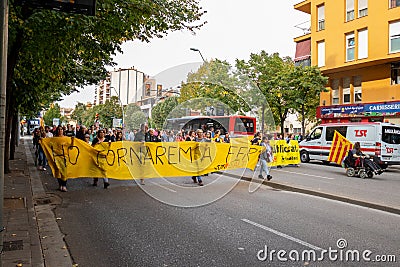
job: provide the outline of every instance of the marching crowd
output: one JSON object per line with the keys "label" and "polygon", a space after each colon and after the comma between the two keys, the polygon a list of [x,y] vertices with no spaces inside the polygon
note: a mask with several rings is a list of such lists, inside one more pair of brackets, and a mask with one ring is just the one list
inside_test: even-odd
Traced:
{"label": "marching crowd", "polygon": [[[230,137],[228,132],[222,134],[218,129],[214,131],[213,127],[208,128],[204,126],[200,129],[187,131],[183,130],[175,132],[171,130],[161,130],[149,128],[147,124],[142,124],[139,130],[129,131],[123,131],[119,129],[114,129],[100,128],[93,126],[87,127],[78,125],[76,128],[69,124],[65,126],[48,126],[36,128],[33,133],[33,144],[35,149],[36,163],[39,170],[46,171],[47,161],[44,152],[40,144],[40,140],[44,138],[55,137],[64,137],[64,136],[77,138],[84,141],[93,146],[103,142],[131,141],[144,142],[177,142],[186,141],[207,142],[230,143]],[[59,187],[60,191],[67,192],[67,184],[66,180],[58,179]],[[203,183],[200,175],[192,177],[194,183],[198,183],[201,187]],[[110,184],[108,178],[103,178],[104,188],[107,189]],[[92,186],[98,186],[98,178],[94,178]],[[141,184],[144,185],[144,180],[140,179]]]}

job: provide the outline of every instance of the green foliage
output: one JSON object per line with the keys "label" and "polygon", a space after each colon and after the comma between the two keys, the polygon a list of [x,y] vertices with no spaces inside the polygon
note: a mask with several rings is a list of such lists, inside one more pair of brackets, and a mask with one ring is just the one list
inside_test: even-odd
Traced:
{"label": "green foliage", "polygon": [[293,110],[297,112],[300,116],[300,119],[302,123],[302,132],[305,133],[305,125],[307,121],[312,122],[316,120],[316,109],[319,105],[319,97],[321,92],[325,92],[327,91],[326,87],[325,87],[328,81],[327,77],[322,76],[321,72],[318,67],[314,66],[310,67],[306,67],[298,66],[300,67],[295,67],[292,73],[292,85],[296,90],[296,100],[295,98],[296,105],[294,105]]}
{"label": "green foliage", "polygon": [[167,118],[170,117],[171,112],[178,106],[178,97],[168,97],[170,98],[166,98],[164,102],[159,102],[152,110],[152,121],[157,129],[162,129],[165,123]]}
{"label": "green foliage", "polygon": [[104,105],[99,105],[99,116],[101,123],[103,127],[111,128],[112,127],[112,123],[114,118],[122,119],[123,118],[121,105],[120,105],[118,97],[114,96],[113,95],[110,99],[106,101]]}
{"label": "green foliage", "polygon": [[147,116],[141,111],[140,107],[135,104],[128,104],[124,109],[124,122],[126,126],[126,129],[131,130],[138,129],[136,130],[140,129],[140,125],[146,122],[147,122]]}
{"label": "green foliage", "polygon": [[[179,101],[180,103],[184,103],[185,101],[189,101],[193,104],[192,109],[200,109],[204,110],[207,106],[216,105],[216,101],[224,105],[229,106],[231,111],[234,112],[238,111],[242,113],[249,110],[249,106],[240,95],[241,89],[237,86],[240,84],[237,79],[237,78],[232,72],[230,64],[227,61],[214,60],[204,63],[197,71],[188,75],[187,82],[181,85],[181,95]],[[195,102],[192,100],[200,98],[201,100]]]}
{"label": "green foliage", "polygon": [[47,110],[43,117],[46,126],[47,125],[52,126],[53,124],[53,118],[57,118],[59,119],[61,118],[60,107],[57,103],[53,105],[55,106],[49,107],[51,108]]}
{"label": "green foliage", "polygon": [[83,124],[83,121],[84,115],[87,109],[85,104],[81,103],[78,102],[75,107],[74,110],[71,115],[71,119],[75,120],[79,124]]}
{"label": "green foliage", "polygon": [[169,31],[185,30],[194,31],[200,28],[204,23],[199,22],[204,12],[200,8],[197,0],[179,0],[175,1],[163,0],[156,1],[150,0],[97,0],[96,7],[96,16],[89,16],[59,12],[51,10],[23,8],[14,4],[14,1],[10,1],[9,20],[9,41],[7,94],[17,96],[15,109],[25,114],[33,110],[35,112],[66,95],[85,85],[94,84],[106,77],[107,71],[105,67],[114,65],[112,57],[117,52],[121,52],[121,43],[130,40],[137,40],[149,42],[153,38],[160,38],[167,35]]}
{"label": "green foliage", "polygon": [[[250,78],[253,83],[257,85],[260,91],[254,91],[254,96],[248,98],[256,99],[253,103],[256,105],[262,105],[267,113],[272,112],[275,122],[281,125],[281,132],[283,135],[283,124],[288,114],[289,110],[295,106],[296,90],[291,84],[291,73],[294,67],[294,65],[290,58],[281,58],[277,52],[271,55],[262,50],[259,54],[251,54],[249,61],[239,60],[236,61],[236,66],[239,72]],[[264,123],[261,128],[264,129]]]}

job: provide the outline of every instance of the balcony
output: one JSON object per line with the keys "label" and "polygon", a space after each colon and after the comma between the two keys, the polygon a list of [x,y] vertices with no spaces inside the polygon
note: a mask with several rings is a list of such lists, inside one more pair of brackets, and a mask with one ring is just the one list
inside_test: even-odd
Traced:
{"label": "balcony", "polygon": [[304,1],[303,1],[299,3],[294,5],[294,9],[301,11],[308,14],[311,14],[311,0],[306,0]]}
{"label": "balcony", "polygon": [[303,35],[305,35],[311,33],[311,21],[305,21],[307,22],[303,22],[294,26],[294,27],[299,29],[303,31]]}

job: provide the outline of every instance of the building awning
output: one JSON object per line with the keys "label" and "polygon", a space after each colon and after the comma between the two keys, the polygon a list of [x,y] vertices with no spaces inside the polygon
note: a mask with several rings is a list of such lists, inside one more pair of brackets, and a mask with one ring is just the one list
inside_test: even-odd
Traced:
{"label": "building awning", "polygon": [[311,56],[311,39],[308,39],[297,43],[296,46],[296,50],[295,57],[294,61],[299,61],[310,58]]}

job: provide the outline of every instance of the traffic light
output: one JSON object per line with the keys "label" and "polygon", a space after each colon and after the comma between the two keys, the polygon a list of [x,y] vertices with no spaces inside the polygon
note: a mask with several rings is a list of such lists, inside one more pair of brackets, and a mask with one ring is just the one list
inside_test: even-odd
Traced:
{"label": "traffic light", "polygon": [[147,83],[145,85],[145,96],[150,96],[151,90],[151,84]]}
{"label": "traffic light", "polygon": [[162,86],[163,85],[159,84],[157,86],[157,95],[159,98],[162,94]]}

